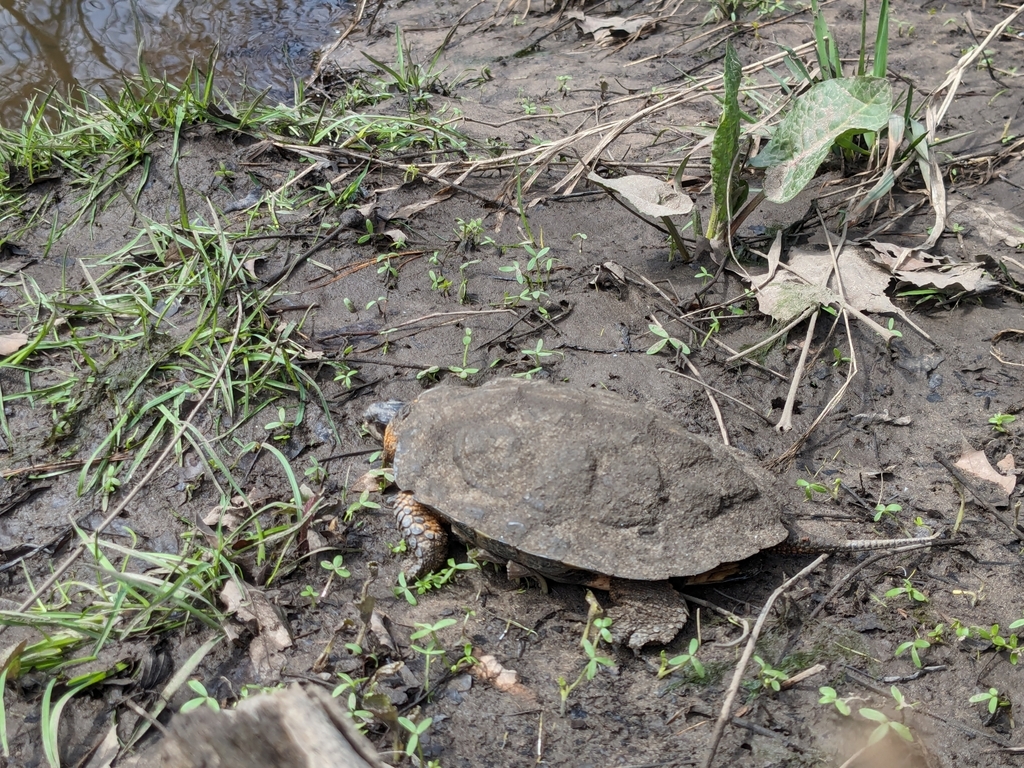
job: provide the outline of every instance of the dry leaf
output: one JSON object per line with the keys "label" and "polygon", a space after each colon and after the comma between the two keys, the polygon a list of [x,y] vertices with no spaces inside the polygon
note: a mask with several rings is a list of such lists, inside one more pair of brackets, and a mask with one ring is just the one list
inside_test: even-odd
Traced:
{"label": "dry leaf", "polygon": [[920,249],[903,247],[895,244],[881,241],[869,241],[869,245],[874,249],[874,261],[892,272],[896,270],[911,271],[941,266],[942,262],[937,258]]}
{"label": "dry leaf", "polygon": [[997,461],[996,467],[1003,475],[1016,475],[1015,461],[1014,457],[1011,453],[1007,453],[1005,457],[998,462]]}
{"label": "dry leaf", "polygon": [[12,354],[25,346],[28,342],[28,337],[25,333],[15,332],[7,334],[0,335],[0,356],[6,356]]}
{"label": "dry leaf", "polygon": [[601,187],[616,192],[632,207],[640,214],[662,218],[689,214],[694,206],[691,198],[678,190],[669,182],[643,175],[630,175],[613,179],[605,179],[594,173],[590,173],[588,179]]}
{"label": "dry leaf", "polygon": [[[760,288],[758,298],[760,311],[783,323],[798,316],[807,309],[817,305],[834,303],[839,297],[835,274],[829,276],[827,285],[822,285],[832,270],[832,258],[827,250],[806,247],[791,251],[787,262],[772,280],[765,274],[751,276],[751,283]],[[849,306],[862,312],[897,314],[904,318],[904,313],[890,301],[885,292],[891,280],[891,276],[878,267],[864,248],[847,244],[837,258],[844,296]]]}
{"label": "dry leaf", "polygon": [[506,668],[493,656],[489,655],[478,656],[479,664],[472,667],[471,672],[481,679],[491,684],[496,688],[504,692],[514,693],[525,692],[524,688],[518,683],[517,671]]}
{"label": "dry leaf", "polygon": [[576,19],[578,25],[583,34],[591,34],[598,43],[608,38],[623,38],[631,36],[654,26],[656,20],[648,16],[638,16],[627,18],[615,16],[602,18],[590,16],[586,16],[579,12],[575,12],[572,17]]}
{"label": "dry leaf", "polygon": [[949,218],[952,223],[959,224],[969,229],[971,235],[976,235],[988,246],[1000,244],[1016,249],[1024,245],[1024,221],[1009,211],[993,206],[986,206],[973,202],[965,202],[956,206],[950,213]]}
{"label": "dry leaf", "polygon": [[965,450],[955,466],[976,477],[996,484],[1008,495],[1013,492],[1016,485],[1016,477],[1003,475],[996,471],[989,462],[983,451],[977,450]]}

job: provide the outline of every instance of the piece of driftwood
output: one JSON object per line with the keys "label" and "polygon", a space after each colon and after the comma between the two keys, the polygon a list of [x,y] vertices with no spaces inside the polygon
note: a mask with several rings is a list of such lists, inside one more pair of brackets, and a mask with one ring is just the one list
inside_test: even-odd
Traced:
{"label": "piece of driftwood", "polygon": [[202,708],[174,717],[168,737],[161,742],[159,764],[165,768],[331,768],[388,768],[369,741],[360,733],[336,700],[318,688],[304,689],[296,684],[285,690],[245,700],[234,709],[215,712]]}

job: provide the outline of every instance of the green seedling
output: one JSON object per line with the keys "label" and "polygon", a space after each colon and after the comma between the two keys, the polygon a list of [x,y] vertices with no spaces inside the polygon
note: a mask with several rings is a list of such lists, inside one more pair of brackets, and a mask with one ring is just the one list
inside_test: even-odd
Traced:
{"label": "green seedling", "polygon": [[708,282],[714,278],[714,273],[708,271],[705,266],[701,266],[697,273],[695,274],[695,278],[701,281],[702,286],[706,286]]}
{"label": "green seedling", "polygon": [[759,666],[758,677],[762,689],[778,692],[781,690],[781,684],[787,680],[788,676],[783,672],[772,667],[759,656],[755,655],[753,659]]}
{"label": "green seedling", "polygon": [[822,484],[816,482],[812,482],[804,479],[798,479],[796,482],[798,487],[804,492],[806,501],[810,501],[813,500],[815,494],[828,494],[828,488]]}
{"label": "green seedling", "polygon": [[852,710],[849,705],[850,698],[840,698],[834,688],[827,686],[819,687],[819,692],[821,696],[819,703],[827,706],[829,705],[834,706],[839,713],[844,716],[849,716]]}
{"label": "green seedling", "polygon": [[580,254],[584,253],[583,252],[583,247],[584,243],[587,239],[587,234],[580,232],[578,232],[573,234],[571,238],[571,242],[578,242],[578,249]]}
{"label": "green seedling", "polygon": [[468,245],[474,248],[479,245],[484,232],[483,222],[482,218],[466,220],[459,218],[456,221],[456,226],[454,231],[459,241]]}
{"label": "green seedling", "polygon": [[868,708],[860,708],[857,713],[862,717],[878,724],[869,737],[867,745],[872,746],[884,738],[891,732],[896,733],[899,737],[908,742],[913,742],[914,738],[908,727],[901,723],[892,720],[883,712]]}
{"label": "green seedling", "polygon": [[657,354],[668,346],[675,350],[677,354],[689,355],[691,350],[684,342],[676,338],[670,336],[660,323],[655,322],[649,325],[649,329],[659,340],[646,350],[646,354],[651,355]]}
{"label": "green seedling", "polygon": [[300,593],[300,597],[305,597],[310,599],[312,607],[315,608],[316,606],[317,590],[311,585],[306,585]]}
{"label": "green seedling", "polygon": [[874,522],[879,522],[883,517],[887,515],[895,519],[898,513],[902,511],[902,506],[898,504],[893,503],[886,505],[880,503],[875,506]]}
{"label": "green seedling", "polygon": [[[1004,651],[1009,653],[1009,659],[1012,665],[1016,665],[1024,651],[1024,647],[1019,647],[1018,635],[1012,634],[1007,637],[1002,636],[999,624],[994,624],[989,627],[971,627],[970,631],[978,638],[989,641],[997,651]],[[1019,621],[1010,625],[1011,629],[1021,625]]]}
{"label": "green seedling", "polygon": [[435,381],[439,378],[439,374],[441,370],[440,366],[431,366],[420,371],[416,375],[417,380]]}
{"label": "green seedling", "polygon": [[187,684],[190,689],[197,695],[183,704],[179,711],[183,713],[205,706],[215,711],[219,711],[220,707],[219,702],[213,697],[209,695],[204,685],[199,680],[189,680]]}
{"label": "green seedling", "polygon": [[279,407],[277,410],[278,419],[267,423],[264,428],[267,432],[278,433],[273,435],[274,441],[286,441],[290,439],[290,430],[296,426],[298,420],[288,420],[285,407]]}
{"label": "green seedling", "polygon": [[657,675],[659,680],[688,666],[692,668],[693,672],[698,678],[703,679],[706,674],[705,668],[696,656],[700,643],[697,638],[692,638],[690,642],[686,653],[668,659],[665,650],[661,653],[659,669]]}
{"label": "green seedling", "polygon": [[984,703],[990,715],[994,715],[999,707],[1010,707],[1010,702],[1008,699],[1001,697],[997,688],[992,687],[987,691],[976,694],[970,697],[970,703]]}
{"label": "green seedling", "polygon": [[[357,512],[364,510],[376,510],[380,509],[380,504],[373,501],[369,500],[370,491],[364,489],[360,494],[359,498],[347,506],[343,519],[346,523],[351,522]],[[389,480],[386,474],[384,478],[388,486],[393,480],[393,476]]]}
{"label": "green seedling", "polygon": [[417,593],[421,595],[429,591],[438,589],[449,583],[457,574],[461,572],[479,569],[479,564],[474,561],[463,563],[456,563],[454,558],[448,558],[447,567],[439,571],[426,574],[415,582]]}
{"label": "green seedling", "polygon": [[994,431],[1004,434],[1008,433],[1007,426],[1015,422],[1016,418],[1014,415],[1001,413],[997,413],[988,419],[988,422]]}
{"label": "green seedling", "polygon": [[538,367],[541,366],[544,359],[557,355],[562,355],[562,353],[544,349],[544,344],[543,339],[539,339],[534,348],[520,350],[520,353],[535,363]]}
{"label": "green seedling", "polygon": [[467,669],[479,664],[479,660],[473,656],[473,647],[472,643],[463,643],[463,655],[452,664],[449,671],[454,674],[463,669]]}
{"label": "green seedling", "polygon": [[[393,593],[395,597],[405,599],[409,605],[416,606],[418,602],[416,597],[408,586],[406,577],[404,573],[400,572],[397,578],[397,584],[393,589]],[[401,543],[403,553],[405,550],[405,542],[403,539]],[[389,547],[393,553],[396,551],[394,547]]]}
{"label": "green seedling", "polygon": [[458,376],[462,379],[466,379],[470,376],[479,372],[479,368],[467,367],[467,363],[469,348],[472,342],[472,329],[466,326],[462,341],[463,347],[462,366],[449,366],[448,370]]}
{"label": "green seedling", "polygon": [[893,656],[898,657],[909,650],[914,665],[919,669],[923,667],[923,663],[921,658],[920,653],[932,646],[931,643],[924,638],[919,637],[913,640],[904,642],[897,647]]}
{"label": "green seedling", "polygon": [[374,224],[368,218],[365,222],[365,233],[361,235],[357,238],[357,243],[361,245],[365,244],[373,240],[375,236]]}
{"label": "green seedling", "polygon": [[330,561],[325,560],[320,562],[320,566],[330,574],[328,584],[328,588],[330,585],[330,581],[336,577],[340,579],[350,578],[351,572],[344,566],[343,555],[339,554],[334,556],[334,558]]}
{"label": "green seedling", "polygon": [[580,644],[587,659],[583,669],[573,683],[569,684],[563,676],[556,678],[560,696],[560,714],[564,715],[568,697],[584,680],[589,681],[593,680],[601,666],[612,667],[614,662],[611,658],[599,655],[598,648],[601,642],[610,643],[612,638],[611,630],[612,622],[610,618],[601,616],[602,610],[593,593],[588,590],[586,596],[589,608],[587,621],[582,634]]}
{"label": "green seedling", "polygon": [[367,710],[360,708],[360,697],[363,685],[367,682],[368,678],[354,678],[343,672],[336,672],[341,681],[332,691],[331,696],[335,698],[343,697],[347,711],[355,721],[360,730],[365,731],[367,725],[373,721],[373,715]]}
{"label": "green seedling", "polygon": [[833,348],[833,367],[837,367],[841,365],[848,364],[851,362],[851,358],[844,355],[842,351],[838,348]]}
{"label": "green seedling", "polygon": [[453,283],[450,279],[444,276],[440,270],[428,270],[428,275],[431,281],[431,290],[439,293],[443,295],[447,295]]}
{"label": "green seedling", "polygon": [[[424,693],[430,693],[430,668],[435,659],[439,662],[447,663],[446,650],[437,636],[437,632],[456,624],[457,620],[450,618],[440,620],[434,624],[416,623],[417,630],[410,635],[410,646],[414,651],[423,655],[425,664],[424,675]],[[428,642],[419,645],[414,643],[425,638]]]}
{"label": "green seedling", "polygon": [[568,95],[570,91],[570,83],[572,79],[572,75],[559,75],[555,77],[558,84],[558,92],[564,97]]}
{"label": "green seedling", "polygon": [[459,269],[460,277],[460,281],[458,291],[458,300],[460,304],[465,304],[467,300],[468,284],[468,277],[466,273],[467,268],[473,265],[480,263],[480,260],[471,260],[460,265]]}
{"label": "green seedling", "polygon": [[886,327],[887,329],[893,337],[900,338],[903,336],[902,332],[895,328],[895,319],[890,317],[887,322]]}
{"label": "green seedling", "polygon": [[405,749],[405,754],[410,757],[418,752],[420,759],[420,763],[423,764],[422,753],[420,742],[422,736],[430,727],[434,718],[426,718],[417,724],[408,718],[400,715],[397,722],[410,734]]}
{"label": "green seedling", "polygon": [[919,590],[915,588],[909,578],[904,578],[902,586],[892,588],[885,593],[885,598],[892,598],[904,595],[913,603],[915,602],[924,603],[928,602],[928,598]]}
{"label": "green seedling", "polygon": [[310,464],[304,470],[304,476],[312,483],[316,485],[322,485],[328,476],[327,469],[317,460],[315,456],[310,456]]}

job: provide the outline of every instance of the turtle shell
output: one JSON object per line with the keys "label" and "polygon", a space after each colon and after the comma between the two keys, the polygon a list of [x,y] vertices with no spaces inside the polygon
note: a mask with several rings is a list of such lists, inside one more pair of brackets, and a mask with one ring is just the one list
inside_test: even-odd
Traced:
{"label": "turtle shell", "polygon": [[442,386],[425,392],[409,405],[391,426],[397,440],[394,458],[395,483],[456,525],[502,545],[502,550],[524,554],[524,560],[549,560],[575,570],[626,579],[655,580],[705,573],[723,562],[739,561],[784,540],[788,532],[779,520],[783,503],[774,490],[776,481],[745,454],[689,432],[666,414],[601,390],[578,390],[558,385],[502,379],[475,389]]}

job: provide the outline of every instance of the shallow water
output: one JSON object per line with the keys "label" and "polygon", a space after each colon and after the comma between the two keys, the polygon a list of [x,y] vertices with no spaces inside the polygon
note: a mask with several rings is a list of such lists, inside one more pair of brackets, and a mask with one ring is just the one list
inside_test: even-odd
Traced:
{"label": "shallow water", "polygon": [[218,50],[217,86],[237,95],[245,84],[258,90],[271,87],[275,97],[287,97],[292,91],[293,78],[306,76],[311,70],[315,50],[336,38],[347,22],[352,6],[341,0],[147,0],[0,0],[0,120],[9,125],[20,117],[28,100],[39,91],[80,86],[94,92],[119,88],[121,77],[137,73],[140,43],[143,48],[143,59],[150,73],[179,83],[193,59],[204,64],[213,51]]}

